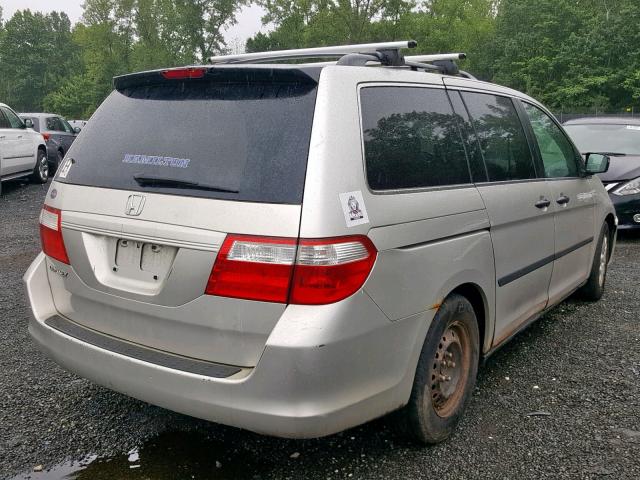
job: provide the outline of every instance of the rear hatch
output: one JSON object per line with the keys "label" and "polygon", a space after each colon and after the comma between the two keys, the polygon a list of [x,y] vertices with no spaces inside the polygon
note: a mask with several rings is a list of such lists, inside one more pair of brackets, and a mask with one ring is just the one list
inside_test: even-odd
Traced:
{"label": "rear hatch", "polygon": [[69,151],[52,188],[57,192],[46,203],[61,211],[61,230],[72,271],[67,277],[49,270],[56,308],[64,316],[81,325],[133,343],[184,356],[246,367],[255,366],[273,327],[285,309],[285,302],[252,300],[206,294],[215,260],[229,234],[295,238],[299,235],[300,215],[319,70],[310,72],[292,68],[218,66],[142,73],[116,79],[116,89],[103,103]]}

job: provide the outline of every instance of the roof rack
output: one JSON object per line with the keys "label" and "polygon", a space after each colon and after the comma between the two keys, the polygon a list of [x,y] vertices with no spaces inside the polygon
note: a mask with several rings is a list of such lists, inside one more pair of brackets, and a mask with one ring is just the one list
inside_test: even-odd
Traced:
{"label": "roof rack", "polygon": [[337,46],[297,49],[273,51],[249,53],[230,55],[214,56],[209,59],[210,63],[257,63],[276,60],[285,60],[309,58],[338,58],[350,54],[358,53],[362,54],[371,53],[375,53],[381,50],[394,50],[398,51],[404,48],[416,48],[417,42],[411,40],[409,41],[385,42],[364,44]]}
{"label": "roof rack", "polygon": [[335,64],[340,65],[363,66],[373,64],[395,67],[408,67],[415,70],[422,70],[451,75],[459,75],[474,78],[465,72],[459,71],[455,61],[466,58],[465,53],[449,53],[409,56],[405,57],[400,53],[400,49],[411,49],[417,47],[417,42],[412,40],[403,41],[374,43],[285,50],[214,56],[208,60],[213,64],[236,64],[274,62],[288,60],[337,58],[335,62],[327,62],[317,63],[321,65],[328,65]]}

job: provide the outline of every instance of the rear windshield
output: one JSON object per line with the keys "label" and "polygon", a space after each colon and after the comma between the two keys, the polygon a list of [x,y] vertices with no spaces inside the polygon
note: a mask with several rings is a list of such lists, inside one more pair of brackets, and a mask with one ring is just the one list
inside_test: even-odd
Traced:
{"label": "rear windshield", "polygon": [[74,161],[69,170],[62,168],[56,180],[66,183],[109,188],[230,200],[293,204],[301,204],[316,94],[316,83],[237,83],[169,81],[158,84],[129,87],[112,93],[96,112],[66,155]]}

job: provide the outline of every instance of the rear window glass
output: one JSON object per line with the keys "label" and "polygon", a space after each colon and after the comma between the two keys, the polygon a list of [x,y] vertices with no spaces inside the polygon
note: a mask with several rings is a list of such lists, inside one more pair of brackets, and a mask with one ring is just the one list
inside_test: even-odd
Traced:
{"label": "rear window glass", "polygon": [[445,90],[414,87],[368,87],[361,90],[361,103],[367,178],[370,187],[375,190],[418,188],[470,183],[470,173],[456,115],[453,112]]}
{"label": "rear window glass", "polygon": [[129,87],[121,91],[114,91],[97,111],[66,155],[75,161],[64,179],[57,176],[58,181],[80,185],[231,200],[294,204],[301,204],[316,94],[315,83],[237,83],[168,81],[160,84]]}

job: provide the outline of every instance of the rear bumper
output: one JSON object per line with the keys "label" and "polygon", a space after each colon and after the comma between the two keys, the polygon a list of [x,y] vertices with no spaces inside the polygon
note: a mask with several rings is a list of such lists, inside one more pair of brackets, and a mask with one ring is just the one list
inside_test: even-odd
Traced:
{"label": "rear bumper", "polygon": [[45,324],[47,319],[57,315],[48,282],[46,258],[41,253],[25,274],[24,279],[33,314],[29,327],[30,334],[45,353],[65,368],[106,387],[136,398],[185,414],[270,435],[293,438],[313,438],[331,434],[368,421],[400,407],[408,401],[419,353],[433,313],[428,312],[391,323],[364,292],[360,292],[338,304],[316,307],[289,306],[271,334],[257,366],[227,378],[216,378],[187,372],[144,361],[86,343]]}

